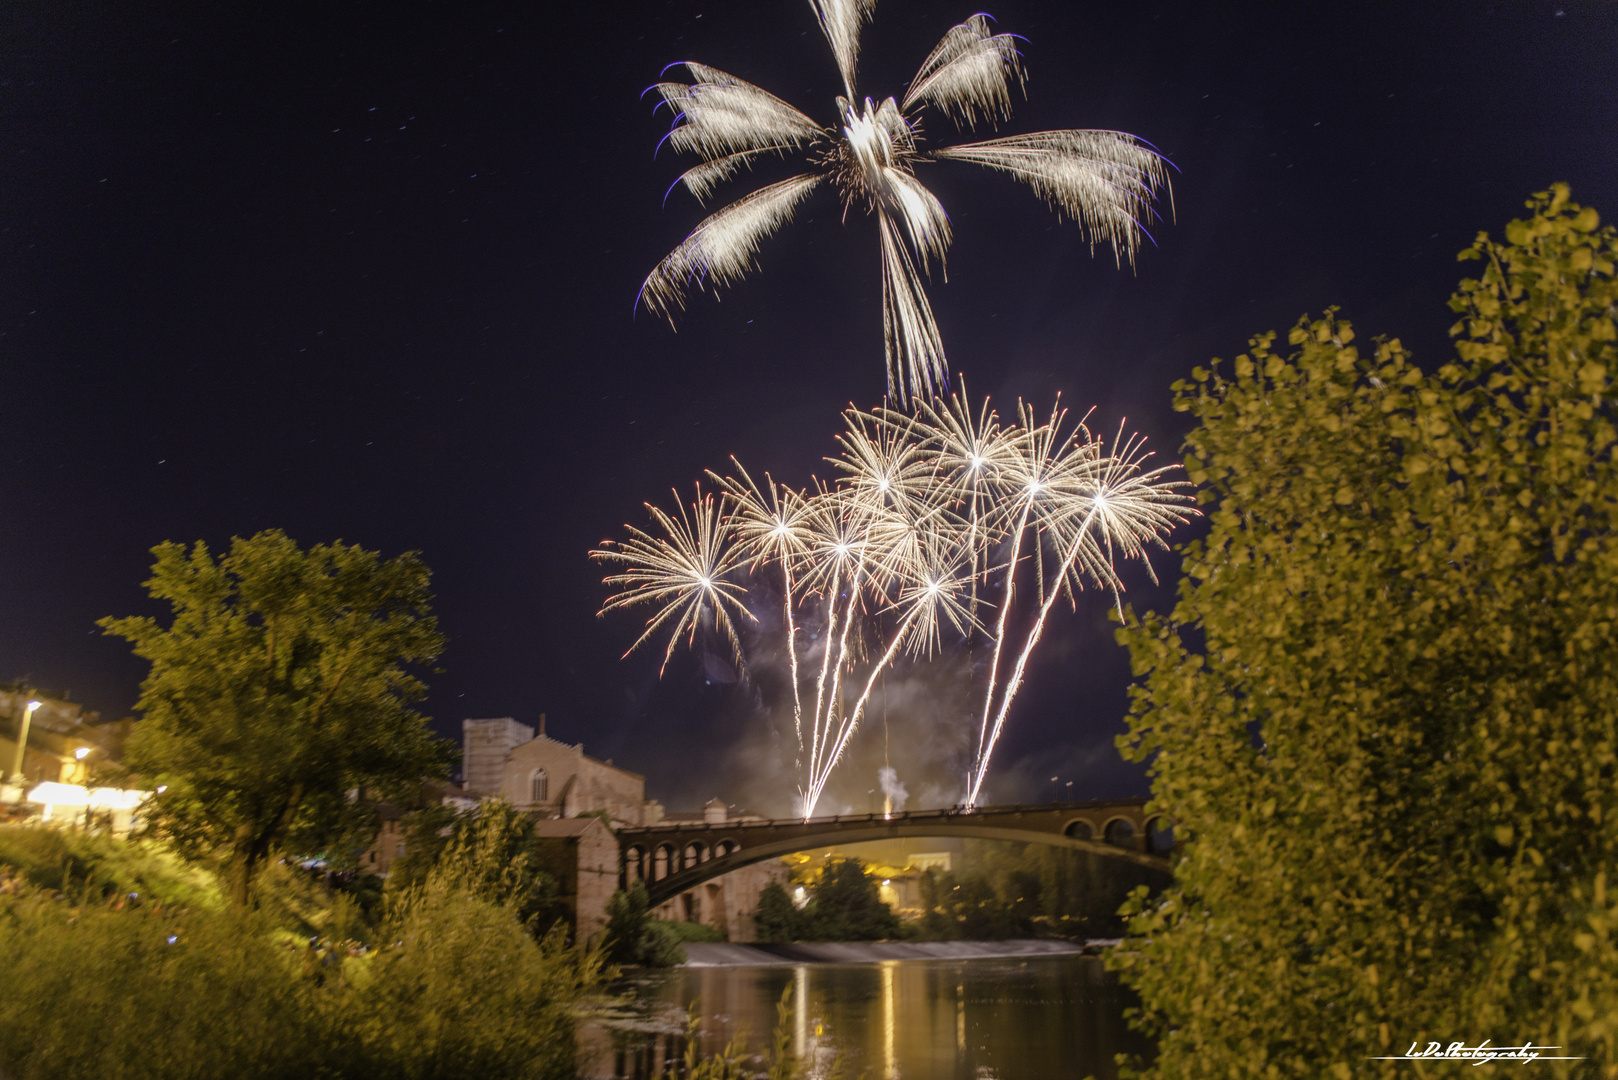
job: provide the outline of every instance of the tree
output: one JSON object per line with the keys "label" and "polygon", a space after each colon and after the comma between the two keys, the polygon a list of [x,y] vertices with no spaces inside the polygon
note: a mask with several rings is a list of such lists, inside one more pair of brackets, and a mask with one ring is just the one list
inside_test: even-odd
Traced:
{"label": "tree", "polygon": [[1151,1074],[1176,1077],[1405,1075],[1406,1063],[1369,1060],[1452,1039],[1557,1045],[1586,1063],[1543,1063],[1553,1075],[1618,1075],[1618,914],[1607,876],[1618,847],[1618,684],[1613,643],[1618,610],[1618,472],[1613,402],[1617,236],[1559,186],[1530,200],[1531,217],[1508,224],[1505,244],[1483,235],[1460,257],[1483,264],[1452,299],[1457,359],[1425,375],[1394,339],[1361,353],[1349,323],[1333,314],[1295,326],[1284,354],[1267,333],[1247,353],[1176,384],[1176,407],[1196,417],[1185,464],[1212,516],[1208,537],[1187,546],[1176,609],[1119,630],[1139,676],[1124,754],[1152,764],[1154,808],[1170,815],[1184,844],[1172,888],[1158,900],[1133,900],[1129,947],[1113,961],[1139,993],[1160,1053]]}
{"label": "tree", "polygon": [[1016,895],[1004,896],[987,877],[976,873],[958,877],[950,872],[939,876],[929,869],[918,880],[923,913],[916,930],[927,940],[1000,940],[1033,934],[1032,914],[1038,904],[1039,878],[1028,871],[1015,871],[1005,885]]}
{"label": "tree", "polygon": [[[482,801],[475,810],[445,818],[442,808],[429,808],[413,816],[408,855],[395,864],[387,885],[394,892],[417,888],[431,876],[476,897],[507,908],[538,937],[543,937],[568,915],[555,877],[542,868],[538,840],[531,817],[500,798]],[[434,830],[435,822],[446,822]]]}
{"label": "tree", "polygon": [[272,852],[289,843],[311,852],[339,828],[356,789],[388,795],[445,773],[453,750],[429,731],[424,716],[410,707],[426,690],[407,666],[431,663],[444,644],[429,610],[428,570],[413,553],[383,561],[377,553],[338,543],[302,549],[278,529],[232,540],[228,553],[216,559],[205,545],[159,544],[147,591],[173,610],[168,626],[146,617],[100,620],[107,633],[127,639],[151,665],[137,707],[141,715],[128,746],[128,764],[164,791],[149,804],[149,820],[189,851],[220,850],[229,857],[232,898],[245,904],[255,871]]}
{"label": "tree", "polygon": [[771,882],[759,894],[755,916],[756,939],[761,942],[786,942],[800,940],[806,935],[807,923],[804,913],[796,907],[781,885]]}
{"label": "tree", "polygon": [[699,201],[758,157],[802,152],[812,170],[760,188],[709,216],[645,279],[638,302],[671,321],[691,290],[728,284],[751,269],[759,243],[788,222],[800,204],[824,184],[836,187],[845,212],[856,204],[876,218],[882,267],[883,315],[890,395],[902,401],[942,391],[948,379],[943,345],[920,278],[931,258],[942,260],[951,239],[950,219],[937,199],[914,175],[917,164],[953,159],[1000,171],[1029,185],[1053,207],[1073,218],[1091,240],[1110,244],[1120,261],[1133,260],[1158,190],[1168,186],[1167,164],[1155,150],[1130,134],[1099,130],[1058,130],[923,150],[921,111],[930,105],[961,127],[1010,117],[1012,83],[1024,81],[1015,35],[992,33],[989,17],[979,14],[950,29],[924,62],[901,101],[890,96],[879,105],[855,92],[859,36],[873,5],[869,0],[811,0],[842,76],[846,97],[838,97],[836,122],[827,128],[763,89],[700,63],[685,63],[692,83],[662,82],[654,87],[675,114],[668,141],[676,151],[695,153],[703,160],[678,178]]}
{"label": "tree", "polygon": [[899,920],[892,910],[881,900],[878,883],[858,859],[831,859],[825,866],[804,913],[808,918],[811,939],[830,941],[859,941],[895,938],[899,935]]}
{"label": "tree", "polygon": [[667,925],[651,915],[649,897],[644,881],[637,881],[627,890],[619,889],[608,899],[607,910],[608,921],[604,933],[604,952],[610,963],[668,968],[684,961],[684,948]]}

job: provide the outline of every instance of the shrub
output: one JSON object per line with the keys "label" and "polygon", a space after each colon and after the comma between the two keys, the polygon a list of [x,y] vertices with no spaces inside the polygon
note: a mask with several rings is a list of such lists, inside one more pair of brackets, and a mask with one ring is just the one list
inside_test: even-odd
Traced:
{"label": "shrub", "polygon": [[700,923],[685,921],[652,920],[660,925],[680,943],[715,943],[727,941],[725,933],[718,928]]}
{"label": "shrub", "polygon": [[0,825],[0,866],[11,867],[16,875],[35,887],[103,898],[134,895],[137,901],[206,908],[217,908],[224,901],[215,878],[207,870],[186,863],[162,845],[118,840],[106,835],[25,825]]}
{"label": "shrub", "polygon": [[568,948],[563,927],[536,941],[510,909],[481,899],[441,879],[432,881],[396,908],[379,930],[383,945],[374,955],[343,964],[356,967],[326,1001],[335,1048],[352,1038],[355,1048],[347,1068],[355,1075],[428,1080],[571,1077],[573,1073],[572,1008],[596,980],[595,958]]}
{"label": "shrub", "polygon": [[531,818],[502,799],[482,802],[473,813],[459,816],[453,827],[453,833],[429,874],[451,886],[510,909],[540,937],[548,934],[556,922],[566,918],[566,910],[559,897],[557,880],[538,866],[538,843]]}
{"label": "shrub", "polygon": [[92,1076],[112,1080],[205,1080],[225,1076],[288,1077],[313,1074],[328,1046],[314,999],[314,984],[296,977],[295,955],[273,943],[260,919],[240,913],[161,910],[153,906],[119,911],[98,903],[74,907],[41,891],[0,898],[0,954],[5,956],[7,992],[0,995],[0,1065],[12,1080],[73,1080]]}
{"label": "shrub", "polygon": [[[0,995],[0,1074],[15,1080],[332,1077],[560,1078],[572,1076],[572,1009],[599,979],[599,957],[567,946],[563,929],[536,941],[521,915],[528,893],[522,873],[492,874],[477,852],[493,858],[499,847],[474,845],[414,889],[397,894],[374,924],[354,897],[331,891],[295,866],[275,862],[257,877],[253,909],[224,905],[217,884],[202,871],[186,871],[147,845],[40,830],[7,830],[5,856],[48,878],[54,857],[65,852],[79,871],[41,887],[14,879],[0,898],[0,942],[7,992]],[[126,881],[164,881],[169,873],[210,902],[184,906],[128,896]]]}

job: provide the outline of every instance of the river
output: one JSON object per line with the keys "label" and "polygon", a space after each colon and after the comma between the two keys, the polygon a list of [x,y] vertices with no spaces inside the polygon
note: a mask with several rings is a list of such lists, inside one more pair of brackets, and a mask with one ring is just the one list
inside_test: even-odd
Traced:
{"label": "river", "polygon": [[708,1055],[741,1031],[756,1053],[777,1025],[777,1004],[789,984],[794,993],[786,1024],[795,1055],[818,1064],[812,1075],[824,1076],[840,1054],[845,1080],[863,1075],[870,1080],[1044,1080],[1116,1077],[1115,1053],[1146,1053],[1148,1042],[1127,1027],[1123,1014],[1130,997],[1094,957],[1070,955],[1006,959],[922,960],[758,966],[686,967],[637,977],[626,984],[634,1005],[586,1036],[581,1074],[594,1080],[649,1080],[661,1076],[665,1063],[684,1054],[686,1010],[694,1005],[701,1020],[700,1049]]}

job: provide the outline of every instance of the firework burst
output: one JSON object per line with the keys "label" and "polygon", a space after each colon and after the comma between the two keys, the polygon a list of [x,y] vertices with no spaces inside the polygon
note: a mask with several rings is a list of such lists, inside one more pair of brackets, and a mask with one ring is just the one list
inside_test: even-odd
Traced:
{"label": "firework burst", "polygon": [[[601,612],[650,603],[657,609],[631,651],[672,623],[664,664],[677,643],[710,624],[742,665],[746,660],[735,624],[749,620],[742,580],[774,573],[781,583],[802,814],[812,816],[839,761],[856,736],[878,678],[903,654],[921,663],[953,647],[986,648],[988,660],[966,801],[975,806],[1026,669],[1057,601],[1090,586],[1121,592],[1117,563],[1143,560],[1171,529],[1195,513],[1171,465],[1151,469],[1143,441],[1122,431],[1105,441],[1057,405],[1044,419],[1020,404],[1015,425],[1004,426],[986,401],[973,405],[963,391],[947,399],[925,402],[912,411],[847,409],[831,484],[815,478],[804,491],[782,485],[766,474],[761,485],[736,461],[733,476],[712,475],[723,496],[703,495],[671,514],[649,506],[660,536],[631,527],[628,541],[605,543],[592,557],[627,567],[604,580],[617,589]],[[798,631],[807,623],[818,628],[807,648]]]}
{"label": "firework burst", "polygon": [[675,113],[667,143],[702,160],[676,180],[702,203],[722,184],[763,158],[802,156],[809,170],[756,190],[707,217],[645,278],[637,303],[672,322],[692,291],[730,284],[754,268],[758,245],[789,222],[800,205],[825,185],[836,189],[846,216],[856,210],[876,219],[881,259],[883,324],[890,395],[901,401],[929,396],[948,382],[944,346],[922,281],[934,259],[941,265],[953,235],[943,204],[916,177],[917,168],[939,161],[960,161],[995,170],[1027,184],[1061,214],[1073,219],[1092,243],[1111,246],[1119,263],[1134,261],[1159,191],[1169,189],[1167,164],[1158,152],[1132,135],[1105,130],[1057,130],[926,150],[922,130],[922,111],[931,106],[961,129],[1010,117],[1013,84],[1022,87],[1024,76],[1014,34],[995,33],[987,15],[975,15],[945,33],[901,98],[861,99],[855,90],[860,31],[874,10],[874,0],[810,0],[841,73],[845,94],[836,98],[836,120],[825,126],[758,86],[697,62],[681,63],[691,81],[663,81],[651,87]]}
{"label": "firework burst", "polygon": [[626,564],[627,570],[604,578],[604,584],[625,590],[610,598],[598,614],[648,603],[659,608],[626,653],[626,657],[667,623],[674,621],[660,674],[683,634],[692,642],[700,624],[710,618],[731,649],[733,659],[744,669],[745,661],[732,617],[753,620],[741,600],[747,590],[729,579],[744,560],[745,551],[731,542],[735,528],[722,503],[699,489],[690,509],[679,503],[674,516],[649,503],[645,506],[663,535],[654,536],[634,526],[626,526],[631,537],[623,541],[603,540],[603,546],[589,553],[594,560]]}

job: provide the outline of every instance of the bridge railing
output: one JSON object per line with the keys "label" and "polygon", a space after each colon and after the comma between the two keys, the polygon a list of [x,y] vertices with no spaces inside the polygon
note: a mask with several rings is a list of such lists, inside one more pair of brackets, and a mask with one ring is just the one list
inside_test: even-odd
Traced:
{"label": "bridge railing", "polygon": [[891,821],[918,821],[964,816],[984,816],[993,814],[1087,810],[1142,805],[1148,801],[1144,798],[1127,799],[1027,804],[1012,804],[972,807],[964,804],[918,811],[819,816],[806,819],[796,817],[785,819],[739,818],[720,822],[698,821],[668,822],[623,828],[619,832],[706,831],[752,827],[813,826]]}

